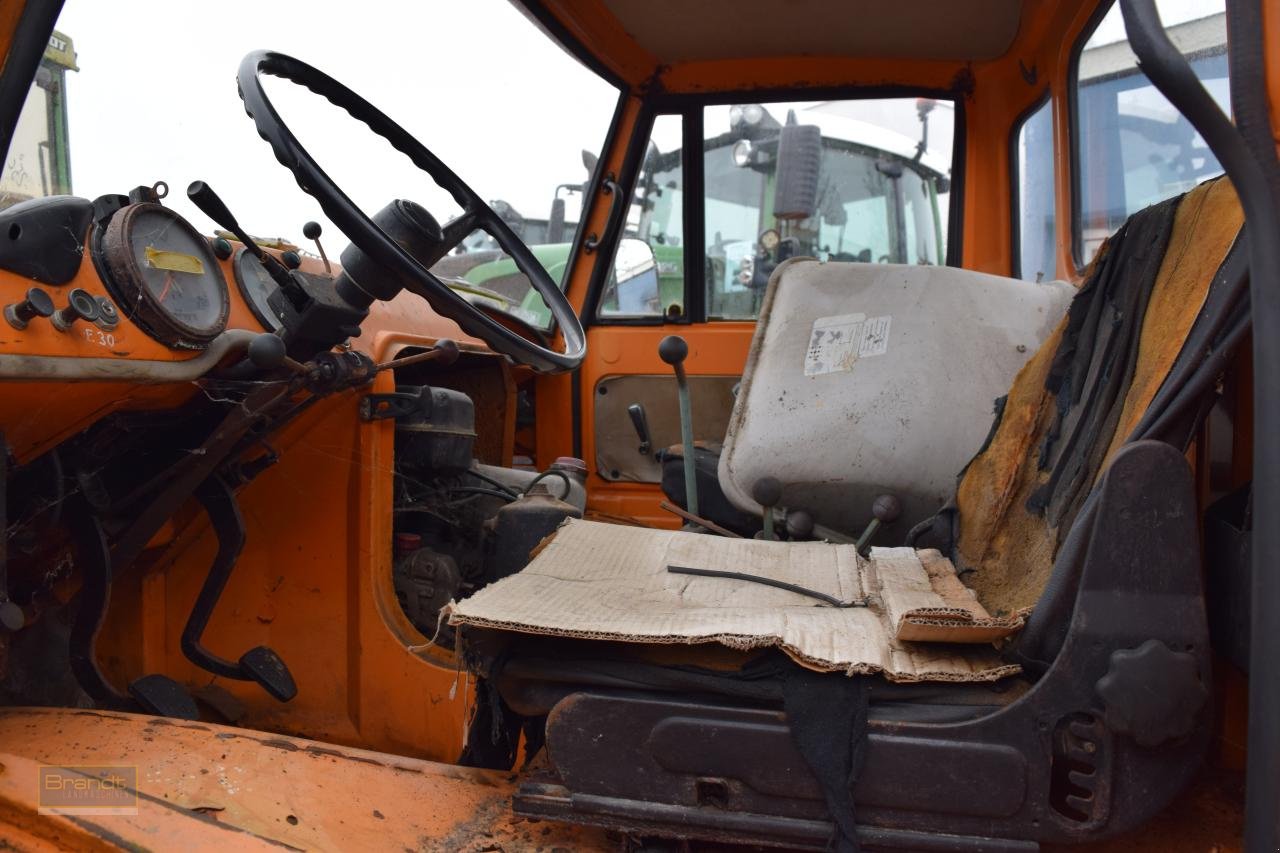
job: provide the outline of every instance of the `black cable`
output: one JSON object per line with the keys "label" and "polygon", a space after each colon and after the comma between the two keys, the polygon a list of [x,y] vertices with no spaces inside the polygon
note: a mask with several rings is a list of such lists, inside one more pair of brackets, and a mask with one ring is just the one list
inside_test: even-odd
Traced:
{"label": "black cable", "polygon": [[755,583],[785,590],[825,602],[836,608],[867,607],[868,603],[865,598],[847,602],[821,592],[767,577],[729,571],[693,568],[673,565],[668,565],[666,569],[669,573],[708,577],[732,579]]}
{"label": "black cable", "polygon": [[475,477],[481,481],[486,482],[509,495],[512,499],[517,498],[519,494],[495,478],[489,476],[481,473],[474,469],[468,469],[465,473]]}
{"label": "black cable", "polygon": [[483,487],[469,486],[452,486],[445,490],[451,493],[463,493],[481,495],[486,495],[499,498],[509,502],[516,500],[516,496],[509,493]]}
{"label": "black cable", "polygon": [[568,475],[561,471],[557,470],[549,470],[541,473],[536,476],[525,489],[524,494],[528,494],[538,482],[549,476],[557,476],[561,478],[565,485],[565,490],[558,500],[566,500],[569,496],[572,490],[572,483]]}

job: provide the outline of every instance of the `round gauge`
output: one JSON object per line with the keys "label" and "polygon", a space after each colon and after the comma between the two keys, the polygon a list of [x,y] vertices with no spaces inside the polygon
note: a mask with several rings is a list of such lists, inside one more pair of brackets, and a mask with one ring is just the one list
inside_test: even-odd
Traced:
{"label": "round gauge", "polygon": [[173,347],[201,348],[224,330],[230,305],[226,284],[208,241],[180,216],[158,204],[142,203],[124,207],[110,219],[99,240],[100,257],[106,273],[105,278],[119,308],[151,336]]}
{"label": "round gauge", "polygon": [[780,237],[779,232],[775,229],[770,228],[761,234],[759,238],[759,245],[767,252],[772,253],[780,243]]}
{"label": "round gauge", "polygon": [[259,259],[245,248],[240,248],[236,254],[233,268],[237,285],[241,295],[258,321],[269,331],[278,331],[282,326],[281,321],[273,314],[268,302],[270,295],[277,290],[278,286]]}

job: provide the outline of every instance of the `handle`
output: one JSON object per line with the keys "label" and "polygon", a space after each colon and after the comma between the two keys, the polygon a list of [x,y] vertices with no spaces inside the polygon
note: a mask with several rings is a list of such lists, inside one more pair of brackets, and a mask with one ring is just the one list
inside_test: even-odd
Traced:
{"label": "handle", "polygon": [[[606,175],[602,182],[602,190],[605,195],[611,196],[610,208],[604,231],[607,235],[612,224],[617,218],[623,193],[612,172]],[[596,251],[600,247],[601,239],[596,232],[592,232],[584,239],[583,248],[585,253],[590,254]]]}
{"label": "handle", "polygon": [[641,404],[636,403],[629,406],[627,410],[640,442],[638,452],[642,455],[649,455],[652,446],[651,435],[645,410]]}

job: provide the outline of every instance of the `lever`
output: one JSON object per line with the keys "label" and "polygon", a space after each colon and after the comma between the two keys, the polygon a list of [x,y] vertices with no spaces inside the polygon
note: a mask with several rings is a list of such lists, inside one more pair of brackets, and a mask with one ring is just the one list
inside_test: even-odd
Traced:
{"label": "lever", "polygon": [[277,701],[288,702],[297,695],[297,686],[287,666],[277,653],[267,646],[256,646],[243,653],[237,662],[227,659],[208,650],[202,643],[202,636],[231,575],[245,543],[245,527],[238,505],[231,490],[216,477],[211,477],[199,487],[196,494],[210,520],[218,541],[218,550],[183,630],[180,643],[183,653],[192,663],[213,674],[238,680],[256,682]]}
{"label": "lever", "polygon": [[30,321],[38,317],[50,317],[55,310],[52,298],[42,289],[34,287],[28,290],[23,301],[6,305],[3,311],[3,316],[12,327],[18,330],[24,330]]}
{"label": "lever", "polygon": [[793,540],[801,540],[811,538],[815,528],[815,520],[810,512],[802,509],[797,509],[789,511],[786,516],[785,527],[789,538]]}
{"label": "lever", "polygon": [[756,481],[752,488],[752,498],[763,507],[763,527],[762,532],[764,540],[776,540],[774,525],[774,508],[780,502],[782,495],[782,485],[775,477],[767,476]]}
{"label": "lever", "polygon": [[315,242],[318,252],[324,264],[326,274],[332,275],[331,265],[324,249],[319,240],[322,230],[320,223],[313,221],[309,221],[303,225],[303,234],[305,238]]}
{"label": "lever", "polygon": [[247,357],[252,364],[262,370],[273,370],[283,366],[299,376],[306,376],[309,372],[305,365],[287,356],[286,344],[282,338],[272,333],[263,333],[254,338],[249,344],[247,351]]}
{"label": "lever", "polygon": [[264,267],[278,285],[291,292],[296,285],[289,276],[288,270],[273,256],[265,252],[241,227],[226,205],[207,183],[197,180],[189,185],[187,191],[188,198],[202,211],[224,229],[234,234],[262,263]]}
{"label": "lever", "polygon": [[97,300],[83,288],[75,288],[68,293],[68,303],[65,307],[54,312],[50,319],[54,328],[61,332],[68,332],[74,323],[79,320],[90,322],[96,321],[100,313],[100,306]]}
{"label": "lever", "polygon": [[392,368],[399,368],[409,366],[428,361],[440,361],[442,366],[448,366],[456,362],[460,356],[460,349],[455,341],[447,338],[437,340],[433,348],[415,355],[383,362],[376,365],[375,372],[380,372]]}
{"label": "lever", "polygon": [[883,494],[876,497],[873,502],[872,509],[873,517],[857,541],[856,546],[858,553],[864,557],[870,556],[870,540],[882,525],[889,524],[895,521],[901,516],[902,508],[901,501],[895,496],[891,494]]}
{"label": "lever", "polygon": [[686,509],[693,515],[699,515],[695,470],[694,444],[689,387],[683,364],[688,354],[688,346],[686,341],[678,335],[670,335],[663,338],[658,347],[658,353],[661,360],[673,367],[677,383],[683,454],[683,462],[686,491]]}
{"label": "lever", "polygon": [[645,411],[641,403],[630,404],[627,410],[640,442],[638,452],[642,455],[649,455],[652,445],[651,436]]}

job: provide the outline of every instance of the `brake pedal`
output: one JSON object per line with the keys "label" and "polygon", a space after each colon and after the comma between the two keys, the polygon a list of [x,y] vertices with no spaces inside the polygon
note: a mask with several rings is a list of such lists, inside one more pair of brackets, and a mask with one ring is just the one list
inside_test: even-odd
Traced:
{"label": "brake pedal", "polygon": [[128,693],[142,708],[145,712],[167,717],[190,720],[199,720],[199,713],[195,701],[183,686],[171,678],[161,674],[151,674],[140,677],[128,685]]}
{"label": "brake pedal", "polygon": [[279,701],[288,702],[298,694],[296,684],[286,664],[274,650],[265,646],[257,646],[245,652],[239,660],[240,670],[247,676],[258,683],[266,692]]}

